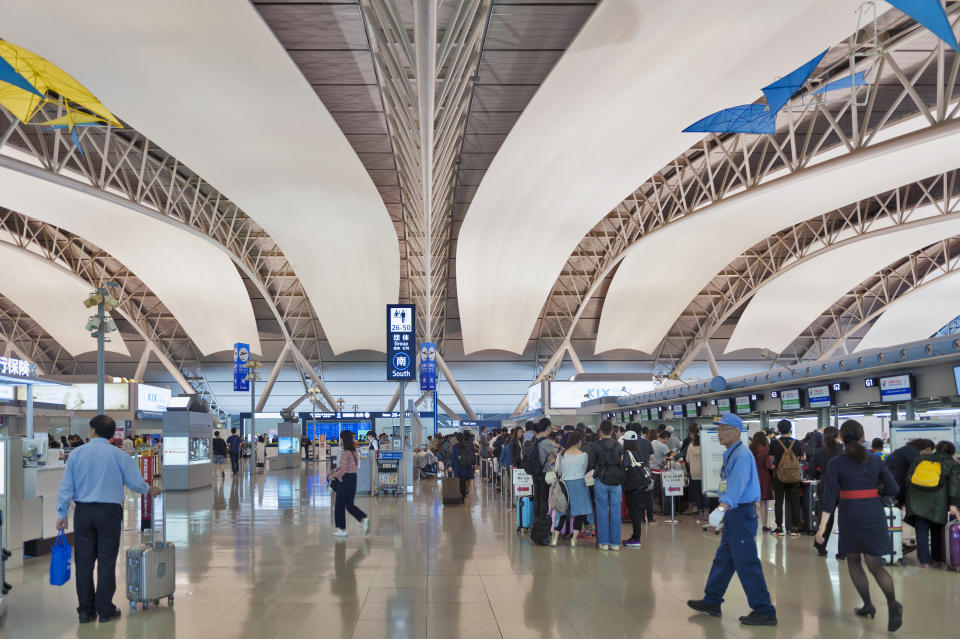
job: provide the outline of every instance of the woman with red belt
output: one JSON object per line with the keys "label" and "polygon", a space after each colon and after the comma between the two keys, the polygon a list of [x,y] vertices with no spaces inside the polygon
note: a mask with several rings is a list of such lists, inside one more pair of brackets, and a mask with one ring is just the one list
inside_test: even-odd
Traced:
{"label": "woman with red belt", "polygon": [[863,447],[864,432],[860,423],[850,419],[840,427],[840,434],[845,447],[844,453],[828,461],[824,486],[825,490],[822,506],[820,526],[815,541],[822,546],[826,543],[825,534],[828,521],[839,503],[840,518],[843,524],[839,532],[839,552],[846,555],[851,578],[864,603],[863,607],[855,609],[855,615],[874,618],[875,608],[871,602],[868,579],[861,563],[861,556],[886,598],[889,610],[888,631],[893,632],[901,626],[903,607],[896,599],[892,578],[883,565],[882,556],[893,552],[881,496],[895,496],[899,489],[893,476],[879,457],[871,454]]}

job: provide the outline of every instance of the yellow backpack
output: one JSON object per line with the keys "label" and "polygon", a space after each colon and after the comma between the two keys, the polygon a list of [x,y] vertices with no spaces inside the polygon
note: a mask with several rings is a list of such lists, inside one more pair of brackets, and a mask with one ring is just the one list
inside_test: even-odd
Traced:
{"label": "yellow backpack", "polygon": [[939,488],[941,483],[941,473],[942,469],[940,461],[922,460],[917,465],[909,481],[914,487],[926,490],[935,490]]}

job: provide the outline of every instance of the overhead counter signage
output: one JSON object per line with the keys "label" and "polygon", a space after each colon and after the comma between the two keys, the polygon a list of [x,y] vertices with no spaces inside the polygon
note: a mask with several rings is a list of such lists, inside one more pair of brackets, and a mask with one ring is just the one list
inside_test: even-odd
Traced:
{"label": "overhead counter signage", "polygon": [[415,381],[416,369],[416,328],[415,307],[411,305],[392,305],[387,305],[387,343],[386,347],[387,355],[387,381]]}
{"label": "overhead counter signage", "polygon": [[881,401],[886,402],[908,401],[912,399],[912,389],[911,378],[909,374],[892,376],[879,378]]}
{"label": "overhead counter signage", "polygon": [[827,407],[831,405],[831,387],[827,385],[820,386],[808,387],[807,392],[808,404],[810,408],[823,407]]}
{"label": "overhead counter signage", "polygon": [[749,394],[745,396],[739,396],[735,397],[735,412],[738,414],[748,414],[752,412],[752,405]]}
{"label": "overhead counter signage", "polygon": [[21,359],[10,357],[4,357],[0,356],[0,375],[6,375],[18,377],[33,377],[36,373],[36,368],[35,364]]}
{"label": "overhead counter signage", "polygon": [[250,351],[249,344],[243,343],[235,343],[234,350],[234,381],[233,390],[236,392],[246,392],[250,390],[247,376],[248,370],[243,366],[250,360]]}

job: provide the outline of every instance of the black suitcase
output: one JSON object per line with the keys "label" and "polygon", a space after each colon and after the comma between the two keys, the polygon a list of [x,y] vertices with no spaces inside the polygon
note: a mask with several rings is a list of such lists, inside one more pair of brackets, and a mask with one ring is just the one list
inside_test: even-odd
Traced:
{"label": "black suitcase", "polygon": [[805,480],[801,482],[801,501],[802,519],[803,527],[801,532],[810,535],[815,535],[819,527],[820,515],[820,493],[817,481],[809,480]]}

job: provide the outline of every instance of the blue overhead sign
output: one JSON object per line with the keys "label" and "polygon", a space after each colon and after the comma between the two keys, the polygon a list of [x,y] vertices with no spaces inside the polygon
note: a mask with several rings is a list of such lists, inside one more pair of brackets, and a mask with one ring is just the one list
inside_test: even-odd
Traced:
{"label": "blue overhead sign", "polygon": [[411,305],[392,305],[387,305],[387,381],[414,381],[416,377],[416,328],[415,307]]}
{"label": "blue overhead sign", "polygon": [[436,391],[436,365],[437,351],[435,343],[430,342],[426,342],[420,345],[419,356],[419,372],[420,390],[423,392]]}
{"label": "blue overhead sign", "polygon": [[243,366],[250,360],[250,353],[249,344],[241,343],[236,343],[234,347],[234,391],[249,391],[249,381],[247,378],[248,369]]}

